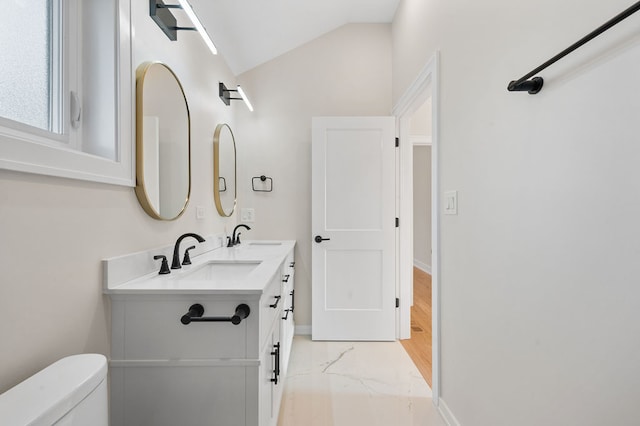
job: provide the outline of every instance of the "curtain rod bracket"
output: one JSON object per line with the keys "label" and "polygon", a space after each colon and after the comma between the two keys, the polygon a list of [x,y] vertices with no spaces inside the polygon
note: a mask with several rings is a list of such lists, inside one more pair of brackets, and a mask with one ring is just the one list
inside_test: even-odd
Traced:
{"label": "curtain rod bracket", "polygon": [[510,82],[507,89],[511,92],[516,91],[526,91],[530,94],[537,94],[542,89],[544,82],[543,77],[535,77],[530,80],[520,81],[514,81],[516,80]]}

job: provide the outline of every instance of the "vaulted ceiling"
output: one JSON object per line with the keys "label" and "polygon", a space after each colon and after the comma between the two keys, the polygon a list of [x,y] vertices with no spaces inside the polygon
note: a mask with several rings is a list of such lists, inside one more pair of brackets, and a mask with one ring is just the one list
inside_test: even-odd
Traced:
{"label": "vaulted ceiling", "polygon": [[192,6],[234,74],[238,75],[341,26],[350,23],[391,23],[400,0],[189,0]]}

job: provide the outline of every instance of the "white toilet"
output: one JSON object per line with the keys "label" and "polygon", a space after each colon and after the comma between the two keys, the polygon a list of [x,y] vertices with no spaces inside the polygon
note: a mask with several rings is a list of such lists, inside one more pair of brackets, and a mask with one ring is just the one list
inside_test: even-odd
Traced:
{"label": "white toilet", "polygon": [[107,371],[107,359],[101,354],[82,354],[66,357],[56,362],[0,395],[0,424],[9,426],[76,426],[108,426]]}

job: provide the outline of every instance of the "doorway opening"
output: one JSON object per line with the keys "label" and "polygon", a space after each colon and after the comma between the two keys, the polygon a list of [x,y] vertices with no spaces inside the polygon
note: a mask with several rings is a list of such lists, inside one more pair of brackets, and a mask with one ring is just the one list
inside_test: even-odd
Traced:
{"label": "doorway opening", "polygon": [[413,244],[413,274],[412,299],[410,327],[410,339],[402,340],[401,343],[409,354],[428,384],[432,387],[432,281],[431,277],[432,253],[431,205],[432,159],[432,100],[430,96],[424,103],[412,116],[410,120],[410,133],[408,139],[412,149],[413,189],[413,230],[412,234]]}
{"label": "doorway opening", "polygon": [[431,194],[432,168],[431,164],[432,124],[432,100],[430,96],[419,109],[410,117],[410,133],[408,139],[412,149],[413,189],[413,230],[412,234],[413,244],[413,285],[410,327],[410,339],[400,341],[429,385],[432,386],[432,292],[431,267],[432,263]]}
{"label": "doorway opening", "polygon": [[[439,405],[440,376],[439,371],[440,360],[439,355],[440,331],[439,316],[439,256],[440,252],[439,229],[439,202],[438,109],[439,101],[438,68],[439,59],[437,51],[396,104],[393,111],[397,119],[397,127],[400,140],[398,184],[399,195],[398,212],[401,224],[409,224],[399,228],[398,243],[398,292],[400,299],[398,318],[398,336],[403,344],[411,344],[412,326],[424,329],[416,320],[420,314],[412,312],[421,310],[430,295],[430,311],[423,312],[422,317],[431,317],[431,335],[422,337],[431,337],[431,347],[425,342],[414,341],[416,346],[414,362],[419,365],[422,359],[431,359],[425,365],[431,369],[431,381],[427,380],[432,389],[434,405]],[[421,200],[414,195],[414,173],[431,176],[430,197],[424,194],[426,183],[422,180],[415,182]],[[429,212],[415,210],[421,202]],[[425,197],[430,198],[430,205],[426,208],[422,202]],[[422,286],[414,292],[414,285]],[[418,278],[414,284],[414,271]],[[430,222],[430,227],[425,226],[425,222]]]}

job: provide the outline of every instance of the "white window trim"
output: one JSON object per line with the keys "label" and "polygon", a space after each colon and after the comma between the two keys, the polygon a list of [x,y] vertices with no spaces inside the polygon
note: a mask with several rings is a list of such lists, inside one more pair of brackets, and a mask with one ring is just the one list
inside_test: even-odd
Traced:
{"label": "white window trim", "polygon": [[[0,168],[16,171],[135,187],[135,149],[132,117],[134,101],[133,72],[131,56],[131,17],[130,0],[117,0],[113,15],[112,27],[116,38],[116,57],[114,69],[118,98],[116,105],[116,129],[112,129],[118,159],[114,161],[73,149],[79,144],[71,139],[68,147],[58,138],[44,138],[41,131],[26,132],[18,126],[14,128],[0,127]],[[99,0],[82,0],[84,8],[92,3],[97,6]],[[68,90],[65,89],[64,102],[68,111]],[[65,119],[68,124],[68,113]],[[102,2],[102,9],[106,5]]]}

